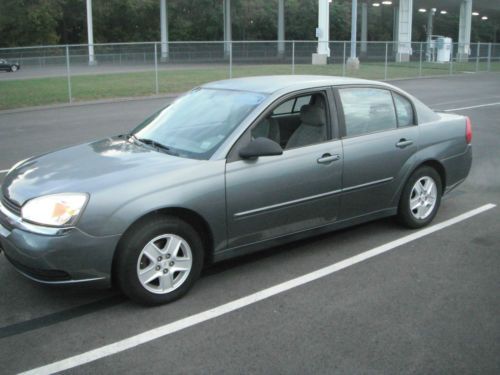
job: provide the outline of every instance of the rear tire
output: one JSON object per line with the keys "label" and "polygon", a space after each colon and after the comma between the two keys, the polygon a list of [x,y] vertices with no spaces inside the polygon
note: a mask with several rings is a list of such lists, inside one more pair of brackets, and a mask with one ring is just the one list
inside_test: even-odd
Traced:
{"label": "rear tire", "polygon": [[406,184],[401,195],[398,210],[398,218],[401,224],[413,229],[420,228],[429,224],[434,218],[439,208],[442,194],[442,184],[441,179],[436,170],[428,166],[424,166],[419,168],[411,175]]}
{"label": "rear tire", "polygon": [[201,273],[203,264],[204,250],[200,237],[190,225],[175,217],[157,215],[136,226],[120,240],[115,259],[114,275],[118,288],[133,301],[146,305],[158,305],[171,302],[183,296],[190,289]]}
{"label": "rear tire", "polygon": [[12,65],[10,69],[11,72],[16,72],[18,69],[19,68],[15,65]]}

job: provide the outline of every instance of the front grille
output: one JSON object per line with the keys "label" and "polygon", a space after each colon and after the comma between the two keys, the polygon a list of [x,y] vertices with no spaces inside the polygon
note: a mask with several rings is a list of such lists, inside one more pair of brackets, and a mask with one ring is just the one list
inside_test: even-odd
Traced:
{"label": "front grille", "polygon": [[21,216],[21,206],[20,206],[11,200],[4,196],[2,196],[1,201],[3,206],[8,210],[18,216]]}

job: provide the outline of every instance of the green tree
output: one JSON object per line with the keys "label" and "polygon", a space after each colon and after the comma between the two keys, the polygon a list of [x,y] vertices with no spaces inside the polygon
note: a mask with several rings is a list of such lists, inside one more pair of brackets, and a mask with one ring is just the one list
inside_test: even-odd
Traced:
{"label": "green tree", "polygon": [[60,40],[60,36],[56,30],[58,21],[61,17],[61,9],[57,0],[2,0],[0,3],[0,46],[6,47],[28,45],[57,44]]}
{"label": "green tree", "polygon": [[[87,42],[86,21],[86,0],[0,0],[0,47],[51,44],[74,44]],[[93,0],[94,39],[96,43],[110,42],[159,41],[160,35],[159,0]],[[169,40],[174,41],[210,40],[219,41],[223,39],[223,0],[167,0],[169,17]],[[278,0],[231,0],[233,40],[275,40],[277,36],[277,16]],[[285,40],[314,40],[318,19],[318,0],[285,0]],[[393,39],[393,6],[376,7],[368,6],[368,41],[389,41]],[[332,41],[350,40],[351,16],[351,0],[334,0],[330,7],[330,37]],[[473,17],[471,41],[491,42],[498,38],[498,23],[493,13],[488,21],[483,21],[478,17]],[[437,14],[434,19],[434,34],[452,37],[456,42],[458,34],[458,14],[456,8],[445,15]],[[426,41],[427,14],[418,12],[416,2],[413,14],[413,41]],[[361,20],[358,16],[358,32]]]}

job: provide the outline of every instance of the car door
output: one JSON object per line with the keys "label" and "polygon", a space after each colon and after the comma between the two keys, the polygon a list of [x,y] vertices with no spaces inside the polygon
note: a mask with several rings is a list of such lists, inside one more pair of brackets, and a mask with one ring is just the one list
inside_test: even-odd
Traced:
{"label": "car door", "polygon": [[386,210],[395,206],[394,198],[406,170],[410,165],[409,161],[418,149],[419,131],[415,119],[413,106],[408,99],[385,88],[373,87],[345,87],[336,89],[336,99],[341,115],[342,141],[344,154],[343,173],[343,192],[341,202],[340,219],[346,219]]}
{"label": "car door", "polygon": [[[332,115],[333,96],[330,90],[321,90],[316,92],[303,93],[297,96],[309,95],[313,98],[323,98],[312,105],[320,106],[321,100],[325,105],[324,112],[325,118],[323,139],[316,139],[309,137],[305,144],[295,147],[286,147],[281,155],[260,157],[254,160],[244,160],[237,156],[238,144],[233,149],[226,165],[226,195],[228,230],[228,247],[233,248],[264,241],[328,224],[336,220],[339,208],[339,194],[341,187],[342,159],[342,142],[337,138],[332,139],[331,123]],[[272,118],[272,107],[240,138],[239,145],[246,145],[251,139],[254,128],[271,118],[274,124],[281,127],[286,127],[283,121],[279,122]],[[287,115],[280,112],[281,121]],[[292,136],[296,145],[298,136]],[[301,124],[295,131],[300,133]],[[273,107],[278,107],[282,102]]]}

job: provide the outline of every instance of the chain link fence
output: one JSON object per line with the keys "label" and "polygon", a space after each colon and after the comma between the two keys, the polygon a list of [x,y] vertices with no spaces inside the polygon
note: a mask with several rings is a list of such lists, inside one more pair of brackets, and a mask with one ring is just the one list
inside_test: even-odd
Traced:
{"label": "chain link fence", "polygon": [[0,72],[0,109],[79,101],[97,100],[107,98],[130,97],[164,94],[176,95],[206,82],[223,79],[260,75],[291,74],[313,74],[355,77],[382,80],[386,79],[409,78],[493,71],[500,71],[500,44],[478,43],[467,45],[451,44],[439,47],[436,43],[417,42],[402,44],[391,42],[357,42],[356,47],[359,66],[349,64],[350,45],[349,41],[328,42],[330,55],[322,65],[312,64],[312,56],[319,48],[317,41],[235,41],[230,42],[194,42],[93,44],[90,49],[88,45],[23,47],[0,50],[0,60],[6,60],[7,64],[18,63],[21,69],[14,73]]}

